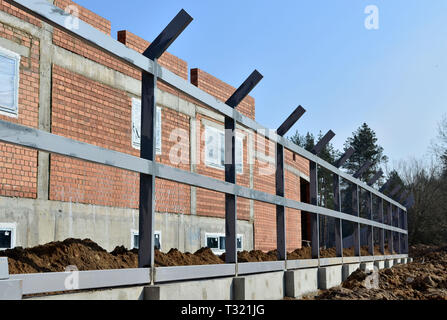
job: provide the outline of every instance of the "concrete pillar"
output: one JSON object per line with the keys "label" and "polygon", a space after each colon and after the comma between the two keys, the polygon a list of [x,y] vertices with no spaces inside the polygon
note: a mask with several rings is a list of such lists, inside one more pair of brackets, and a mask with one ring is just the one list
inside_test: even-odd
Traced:
{"label": "concrete pillar", "polygon": [[414,259],[413,261],[413,258],[408,258],[407,261],[408,264],[413,263]]}
{"label": "concrete pillar", "polygon": [[374,262],[365,262],[360,264],[360,269],[365,272],[370,272],[374,271]]}
{"label": "concrete pillar", "polygon": [[[48,132],[51,132],[51,109],[52,57],[52,49],[53,27],[45,22],[42,22],[42,33],[40,39],[40,73],[38,122],[39,120],[38,129]],[[43,200],[49,200],[49,183],[50,157],[49,153],[38,151],[38,159],[37,198]]]}
{"label": "concrete pillar", "polygon": [[319,289],[325,290],[341,285],[342,281],[342,265],[338,265],[334,266],[324,267],[319,268]]}
{"label": "concrete pillar", "polygon": [[285,272],[273,272],[271,273],[259,274],[242,277],[233,278],[233,299],[242,301],[249,300],[280,300],[284,298],[285,294],[284,290]]}
{"label": "concrete pillar", "polygon": [[385,263],[385,268],[392,268],[394,265],[394,260],[386,260]]}
{"label": "concrete pillar", "polygon": [[374,263],[374,267],[375,267],[380,270],[384,269],[385,267],[385,261],[375,261]]}
{"label": "concrete pillar", "polygon": [[305,295],[318,291],[318,268],[312,268],[308,269],[304,269],[289,271],[285,272],[285,296],[293,298],[300,298]]}
{"label": "concrete pillar", "polygon": [[342,268],[342,280],[343,282],[347,280],[351,274],[358,270],[360,267],[360,263],[356,263],[352,264],[344,264]]}
{"label": "concrete pillar", "polygon": [[149,287],[144,287],[143,292],[143,300],[160,300],[160,287],[158,286],[147,286]]}
{"label": "concrete pillar", "polygon": [[0,280],[2,280],[9,279],[9,278],[8,259],[4,257],[0,257]]}
{"label": "concrete pillar", "polygon": [[0,300],[22,300],[22,280],[9,280],[9,276],[8,259],[4,257],[0,257]]}

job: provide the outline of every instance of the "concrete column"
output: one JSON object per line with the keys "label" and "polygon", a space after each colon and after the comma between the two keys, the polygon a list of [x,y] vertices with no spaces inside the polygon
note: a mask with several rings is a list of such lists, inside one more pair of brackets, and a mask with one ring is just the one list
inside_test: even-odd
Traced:
{"label": "concrete column", "polygon": [[[40,74],[39,97],[39,120],[38,129],[48,132],[51,132],[51,99],[52,77],[52,45],[53,27],[42,21],[42,33],[40,39]],[[45,152],[38,151],[38,167],[37,190],[37,195],[38,199],[45,200],[49,200],[49,179],[50,155]]]}

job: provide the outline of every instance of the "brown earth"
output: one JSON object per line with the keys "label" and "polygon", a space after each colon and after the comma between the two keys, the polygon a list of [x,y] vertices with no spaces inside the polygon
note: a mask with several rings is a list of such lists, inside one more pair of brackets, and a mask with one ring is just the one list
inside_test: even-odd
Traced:
{"label": "brown earth", "polygon": [[[119,247],[109,253],[91,240],[68,239],[62,242],[53,242],[48,244],[27,249],[17,248],[0,252],[0,256],[8,257],[10,274],[63,272],[67,266],[76,266],[80,271],[138,268],[138,251]],[[223,264],[225,260],[225,255],[217,256],[208,248],[203,248],[194,253],[183,253],[175,248],[166,253],[155,250],[155,263],[157,267],[200,265]],[[277,261],[277,251],[264,252],[255,250],[250,252],[244,251],[238,253],[238,262],[254,262]],[[311,247],[307,247],[288,253],[288,260],[311,259]],[[336,257],[335,248],[321,250],[321,258]],[[344,249],[345,256],[353,256],[353,249]],[[367,248],[362,248],[362,255],[368,255]]]}
{"label": "brown earth", "polygon": [[340,286],[329,290],[321,291],[315,296],[305,297],[305,300],[447,300],[447,247],[434,247],[419,245],[411,248],[409,255],[415,259],[414,263],[403,265],[399,265],[392,268],[379,271],[379,277],[378,288],[372,289],[367,288],[368,281],[365,281],[369,275],[359,270],[354,273]]}

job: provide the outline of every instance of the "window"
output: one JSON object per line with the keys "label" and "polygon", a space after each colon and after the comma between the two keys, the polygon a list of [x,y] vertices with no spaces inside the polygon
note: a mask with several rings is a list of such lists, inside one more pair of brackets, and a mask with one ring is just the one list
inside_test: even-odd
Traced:
{"label": "window", "polygon": [[[140,150],[141,134],[141,100],[139,99],[132,98],[132,146],[136,149]],[[162,138],[161,131],[161,108],[157,106],[156,111],[156,154],[160,155],[162,151],[161,146],[162,143],[161,138]]]}
{"label": "window", "polygon": [[19,77],[20,55],[0,47],[0,111],[1,111],[9,115],[18,116],[18,99]]}
{"label": "window", "polygon": [[[216,254],[220,254],[224,253],[226,249],[225,244],[225,238],[226,238],[224,234],[206,234],[206,241],[205,246],[209,248]],[[242,252],[243,248],[243,236],[241,235],[237,235],[237,250]]]}
{"label": "window", "polygon": [[16,244],[16,224],[8,223],[0,223],[0,250],[11,249],[15,248]]}
{"label": "window", "polygon": [[[205,126],[205,161],[207,166],[214,167],[220,169],[225,169],[225,132],[216,128],[209,126]],[[243,174],[243,137],[239,136],[236,136],[236,170],[237,174]]]}
{"label": "window", "polygon": [[[135,230],[131,230],[131,249],[138,249],[139,247],[139,231]],[[159,231],[155,231],[154,234],[154,240],[155,244],[154,245],[155,249],[160,250],[161,250],[161,232]]]}

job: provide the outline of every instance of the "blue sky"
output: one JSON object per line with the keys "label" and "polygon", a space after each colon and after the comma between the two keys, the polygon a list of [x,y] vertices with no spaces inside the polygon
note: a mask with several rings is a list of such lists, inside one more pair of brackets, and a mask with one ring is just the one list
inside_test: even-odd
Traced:
{"label": "blue sky", "polygon": [[[121,1],[99,0],[77,0],[76,2],[112,21],[112,35],[116,37],[116,31],[127,29],[151,42],[182,7],[195,19],[168,51],[187,61],[190,68],[200,68],[236,87],[256,68],[264,75],[264,79],[252,93],[256,100],[256,120],[265,126],[276,129],[297,105],[302,105],[309,111],[295,127],[302,133],[333,130],[337,135],[333,141],[336,147],[341,148],[346,139],[365,121],[376,132],[380,143],[391,160],[390,164],[413,157],[419,157],[426,153],[431,140],[436,136],[437,123],[447,111],[447,0],[399,0],[387,1],[339,0],[275,1],[253,0],[170,0],[158,1],[136,0]],[[379,8],[380,30],[367,30],[363,25],[367,16],[364,12],[366,5],[375,5]]]}

